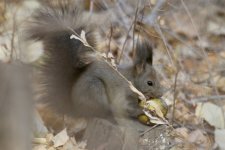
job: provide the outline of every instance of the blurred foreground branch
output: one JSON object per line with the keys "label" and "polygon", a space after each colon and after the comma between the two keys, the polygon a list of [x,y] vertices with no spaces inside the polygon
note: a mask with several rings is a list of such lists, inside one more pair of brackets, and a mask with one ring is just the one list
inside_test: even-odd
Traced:
{"label": "blurred foreground branch", "polygon": [[20,64],[12,63],[14,64],[6,64],[0,63],[0,108],[0,141],[1,149],[8,150],[31,150],[31,135],[32,103],[32,94],[29,80],[29,74],[28,68]]}

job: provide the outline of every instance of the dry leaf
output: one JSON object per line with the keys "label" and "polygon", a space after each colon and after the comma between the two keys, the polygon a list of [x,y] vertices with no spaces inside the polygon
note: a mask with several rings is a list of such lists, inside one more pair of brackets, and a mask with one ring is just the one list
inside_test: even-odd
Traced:
{"label": "dry leaf", "polygon": [[207,28],[208,32],[209,32],[216,35],[225,35],[225,29],[224,25],[221,25],[215,22],[210,21],[208,24]]}
{"label": "dry leaf", "polygon": [[35,113],[34,117],[35,117],[33,125],[33,133],[35,137],[43,138],[44,137],[47,135],[48,131],[44,124],[44,123],[41,117],[37,111],[35,111]]}
{"label": "dry leaf", "polygon": [[76,35],[72,34],[70,37],[70,39],[76,39],[82,42],[85,46],[90,47],[91,47],[88,43],[86,39],[85,33],[86,32],[82,30],[81,33],[80,37]]}
{"label": "dry leaf", "polygon": [[69,140],[69,138],[67,134],[66,128],[60,132],[54,137],[53,136],[52,142],[53,140],[54,146],[55,148],[63,145]]}
{"label": "dry leaf", "polygon": [[222,130],[216,129],[214,133],[215,135],[215,144],[216,142],[219,146],[220,150],[225,150],[225,130],[224,129]]}
{"label": "dry leaf", "polygon": [[212,103],[208,102],[206,103],[198,103],[197,106],[196,111],[195,109],[196,113],[195,111],[196,116],[202,117],[203,118],[211,125],[217,128],[219,128],[223,129],[225,125],[223,112],[222,109],[218,106]]}
{"label": "dry leaf", "polygon": [[187,139],[189,135],[188,130],[187,128],[183,127],[182,128],[178,128],[173,131],[174,133],[175,141],[178,142],[182,142],[182,141]]}
{"label": "dry leaf", "polygon": [[47,142],[46,138],[34,138],[33,141],[34,144],[47,144]]}
{"label": "dry leaf", "polygon": [[130,81],[128,81],[130,89],[135,93],[138,94],[140,100],[146,101],[146,99],[144,95],[138,90],[136,89]]}
{"label": "dry leaf", "polygon": [[161,118],[157,116],[153,116],[151,113],[151,112],[144,110],[145,115],[149,117],[151,123],[158,124],[168,124],[168,122],[164,119]]}
{"label": "dry leaf", "polygon": [[202,146],[206,149],[209,149],[210,147],[210,142],[207,136],[203,134],[201,130],[196,130],[194,131],[189,134],[188,141],[192,143],[197,143],[195,144],[200,145]]}
{"label": "dry leaf", "polygon": [[32,150],[47,150],[46,146],[44,145],[40,145],[33,147]]}
{"label": "dry leaf", "polygon": [[151,101],[147,101],[146,103],[147,105],[152,107],[154,110],[153,110],[156,114],[158,116],[163,119],[165,119],[163,114],[161,110],[159,105],[157,104],[159,103],[154,103],[156,102],[149,100]]}

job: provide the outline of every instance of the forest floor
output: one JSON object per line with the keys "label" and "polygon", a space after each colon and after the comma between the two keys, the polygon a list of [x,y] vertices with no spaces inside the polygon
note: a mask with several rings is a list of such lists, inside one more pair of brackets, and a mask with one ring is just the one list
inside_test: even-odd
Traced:
{"label": "forest floor", "polygon": [[[127,64],[132,63],[131,55],[133,39],[133,35],[132,26],[133,22],[141,18],[142,24],[151,41],[154,46],[154,57],[153,64],[159,74],[160,81],[166,90],[163,97],[169,107],[167,118],[171,126],[166,128],[166,132],[162,135],[156,132],[160,137],[153,140],[148,136],[152,136],[155,127],[151,127],[145,134],[139,142],[144,145],[143,149],[169,149],[173,150],[184,149],[225,149],[225,54],[225,1],[219,0],[190,0],[186,1],[182,0],[152,0],[148,1],[140,0],[113,1],[107,0],[101,3],[101,0],[97,0],[98,4],[92,6],[90,1],[86,0],[81,2],[84,6],[84,10],[90,11],[98,17],[100,16],[113,15],[110,19],[106,18],[110,25],[106,24],[100,30],[102,33],[100,39],[105,42],[100,42],[99,49],[102,51],[110,49],[117,59],[121,59],[120,63]],[[21,27],[29,18],[34,9],[40,5],[34,0],[12,0],[8,1],[0,0],[0,58],[3,62],[8,63],[14,58],[18,58],[28,63],[34,63],[41,55],[40,47],[36,45],[31,46],[29,51],[24,52],[24,44],[21,37]],[[51,149],[65,149],[69,147],[73,149],[85,149],[85,142],[77,143],[75,139],[68,136],[66,131],[62,130],[56,137],[44,127],[39,132],[46,131],[45,137],[38,137],[34,139],[34,150]],[[46,143],[54,142],[56,144],[46,147]],[[49,0],[42,0],[43,3],[47,4]],[[58,137],[64,140],[57,141]]]}

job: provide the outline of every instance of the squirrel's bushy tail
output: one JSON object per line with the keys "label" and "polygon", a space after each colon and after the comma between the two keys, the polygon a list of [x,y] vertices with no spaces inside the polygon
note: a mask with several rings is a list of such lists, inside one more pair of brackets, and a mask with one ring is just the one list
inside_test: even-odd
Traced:
{"label": "squirrel's bushy tail", "polygon": [[88,54],[95,52],[89,47],[86,47],[81,41],[74,39],[69,39],[72,34],[80,35],[82,30],[86,32],[86,39],[91,46],[95,48],[95,43],[91,29],[93,28],[92,25],[88,24],[87,18],[85,18],[75,6],[71,4],[70,5],[66,4],[66,5],[61,4],[56,7],[51,6],[43,7],[35,12],[34,13],[32,19],[28,24],[27,28],[26,33],[28,39],[39,40],[43,42],[44,50],[43,64],[40,67],[41,73],[42,91],[40,91],[41,95],[40,99],[47,103],[51,107],[55,109],[59,112],[67,113],[65,111],[71,112],[72,107],[71,92],[73,84],[85,68],[87,64],[91,63],[91,59]]}

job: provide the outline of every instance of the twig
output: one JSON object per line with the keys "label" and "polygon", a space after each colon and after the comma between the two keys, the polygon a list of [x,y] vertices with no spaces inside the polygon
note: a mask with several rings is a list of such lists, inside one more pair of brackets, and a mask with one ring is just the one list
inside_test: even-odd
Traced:
{"label": "twig", "polygon": [[[120,21],[118,22],[122,22],[124,27],[128,30],[129,28],[127,25],[131,24],[133,22],[131,22],[129,17],[128,16],[125,12],[124,9],[121,8],[121,5],[123,5],[124,1],[117,1],[116,4],[117,8],[116,6],[117,10],[115,11],[114,11],[116,15],[116,16]],[[125,6],[128,7],[128,6],[129,5]]]}
{"label": "twig", "polygon": [[173,108],[171,122],[172,125],[174,121],[175,112],[175,108],[176,102],[175,104],[177,95],[176,92],[177,82],[177,78],[179,73],[179,69],[176,73],[175,77],[174,81],[175,79],[174,84],[174,88],[173,93],[174,91],[173,98],[173,104],[172,108]]}
{"label": "twig", "polygon": [[172,57],[170,53],[170,47],[161,29],[158,23],[156,24],[155,25],[155,26],[158,31],[157,31],[161,37],[163,41],[164,45],[166,49],[167,54],[172,65],[175,66],[174,62],[173,61]]}
{"label": "twig", "polygon": [[92,0],[90,0],[89,12],[92,13],[93,13],[94,3],[94,1]]}
{"label": "twig", "polygon": [[[211,82],[210,81],[209,79],[211,78],[212,78],[212,73],[211,73],[212,71],[211,70],[212,68],[209,62],[209,58],[205,50],[205,48],[204,50],[201,46],[200,49],[201,49],[204,56],[206,60],[207,64],[207,66],[210,78],[209,77],[208,81],[208,83],[214,84],[213,85],[213,86],[217,95],[219,95],[219,93],[216,87],[214,81],[213,83]],[[193,27],[197,35],[198,40],[201,42],[203,41],[202,38],[201,38],[196,26],[190,12],[187,7],[183,0],[181,0],[181,2],[187,14],[191,21]]]}
{"label": "twig", "polygon": [[16,10],[13,16],[13,28],[12,33],[11,46],[10,57],[10,61],[14,60],[13,59],[14,47],[14,43],[16,28],[16,24],[17,26],[16,21],[16,12],[17,12]]}
{"label": "twig", "polygon": [[119,64],[121,60],[125,47],[127,41],[129,36],[129,34],[132,28],[133,25],[135,29],[136,18],[138,13],[139,5],[140,0],[138,0],[136,9],[135,14],[135,16],[129,29],[127,33],[127,35],[122,47],[122,49],[117,61],[117,64]]}
{"label": "twig", "polygon": [[[113,70],[123,79],[128,83],[129,87],[131,90],[133,92],[137,94],[140,100],[145,101],[146,101],[146,98],[142,92],[141,92],[133,86],[132,82],[131,82],[123,75],[115,68],[105,59],[104,58],[102,55],[98,55],[103,58],[103,59],[110,68],[112,68],[112,70]],[[97,54],[99,54],[97,50],[95,50],[95,48],[90,45],[89,44],[87,40],[86,42],[86,38],[85,35],[84,36],[84,37],[81,36],[77,34],[74,30],[75,29],[73,29],[69,27],[67,27],[68,29],[72,31],[75,35],[72,34],[70,38],[71,39],[73,39],[78,40],[84,44],[84,46],[88,47],[92,50]],[[83,30],[82,29],[81,34],[82,34],[82,31],[85,33]]]}
{"label": "twig", "polygon": [[[139,5],[140,0],[138,0],[137,6],[135,14],[134,22],[133,33],[133,37],[132,41],[133,39],[132,48],[132,52],[134,50],[135,40],[135,31],[136,27],[137,17]],[[143,13],[142,18],[144,14],[145,13]],[[139,39],[139,35],[138,33],[138,37]]]}
{"label": "twig", "polygon": [[3,10],[4,8],[3,13],[5,16],[6,12],[6,6],[7,0],[4,0],[4,6]]}
{"label": "twig", "polygon": [[150,132],[150,131],[160,125],[156,124],[155,125],[148,129],[139,135],[142,136],[148,132]]}
{"label": "twig", "polygon": [[158,16],[158,11],[159,13],[158,9],[159,11],[163,6],[165,4],[166,0],[158,0],[155,6],[152,10],[151,14],[150,15],[146,17],[146,23],[147,23],[151,26],[153,26],[154,25],[156,29],[157,29],[159,34],[161,37],[166,48],[167,55],[169,56],[169,60],[170,60],[172,65],[174,65],[174,63],[173,63],[171,55],[168,48],[169,46],[166,40],[164,35],[163,34],[161,29],[156,21]]}
{"label": "twig", "polygon": [[[136,9],[135,14],[135,16],[132,22],[132,24],[129,29],[127,34],[126,39],[122,47],[122,51],[120,57],[119,55],[118,63],[118,65],[121,59],[121,57],[123,53],[125,46],[126,43],[128,39],[128,35],[131,35],[129,34],[131,29],[132,29],[132,25],[133,27],[133,33],[132,38],[133,42],[132,46],[132,50],[134,50],[135,40],[135,32],[136,24],[138,16],[140,1],[141,0],[138,0]],[[143,11],[141,18],[141,22],[142,22],[144,14],[144,13]],[[142,9],[141,9],[142,11],[145,7]],[[139,39],[139,34],[138,37]]]}
{"label": "twig", "polygon": [[155,6],[152,10],[150,15],[146,17],[146,24],[147,22],[150,26],[154,26],[153,25],[157,19],[159,10],[162,8],[166,1],[167,0],[158,0]]}
{"label": "twig", "polygon": [[107,59],[108,57],[109,52],[110,54],[111,48],[111,43],[113,30],[112,24],[111,23],[110,30],[110,34],[109,38],[108,49],[106,55]]}
{"label": "twig", "polygon": [[199,52],[196,50],[198,49],[192,46],[180,37],[178,34],[171,30],[171,31],[168,30],[164,28],[162,28],[163,30],[164,31],[171,36],[180,42],[182,43],[180,44],[182,44],[188,48],[192,50],[194,51],[192,52],[195,52],[196,54],[200,54],[196,52]]}
{"label": "twig", "polygon": [[116,63],[119,64],[121,60],[125,46],[129,36],[129,34],[131,30],[134,23],[135,22],[133,22],[128,30],[125,41],[124,41],[120,55],[119,54],[118,59]]}
{"label": "twig", "polygon": [[190,100],[192,104],[195,103],[193,104],[200,102],[205,102],[211,100],[225,100],[225,95],[215,95],[211,96],[205,97],[194,98]]}
{"label": "twig", "polygon": [[175,121],[176,127],[176,128],[179,127],[183,127],[193,130],[199,129],[200,130],[206,132],[210,134],[214,134],[214,131],[213,130],[204,128],[204,129],[196,125],[188,124],[184,124],[177,121]]}

